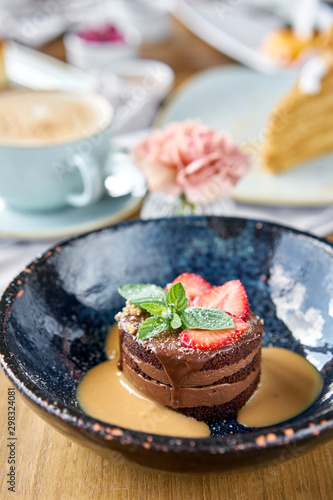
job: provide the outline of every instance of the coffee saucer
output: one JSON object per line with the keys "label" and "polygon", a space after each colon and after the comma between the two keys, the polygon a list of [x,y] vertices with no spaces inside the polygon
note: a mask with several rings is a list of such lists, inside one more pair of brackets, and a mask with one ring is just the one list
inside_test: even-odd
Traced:
{"label": "coffee saucer", "polygon": [[110,188],[101,200],[93,205],[79,208],[69,207],[53,212],[27,212],[11,209],[0,199],[0,236],[31,239],[58,238],[77,235],[115,223],[119,222],[133,215],[140,207],[146,192],[146,183],[144,178],[138,170],[129,162],[117,160],[112,166],[112,170],[107,180],[117,186],[125,178],[132,180],[128,194],[122,194],[118,189],[118,196],[112,196],[113,192]]}

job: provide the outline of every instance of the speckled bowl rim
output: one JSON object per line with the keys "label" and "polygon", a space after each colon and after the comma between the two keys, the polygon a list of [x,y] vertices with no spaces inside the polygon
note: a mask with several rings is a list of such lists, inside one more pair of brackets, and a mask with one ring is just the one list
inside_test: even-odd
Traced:
{"label": "speckled bowl rim", "polygon": [[145,220],[137,219],[124,222],[80,235],[67,240],[55,246],[29,264],[26,269],[16,276],[3,293],[0,303],[0,362],[4,371],[20,392],[29,400],[51,416],[63,421],[80,431],[84,431],[93,439],[98,436],[108,441],[113,441],[122,445],[131,445],[148,450],[179,452],[191,452],[195,455],[204,452],[212,454],[222,454],[273,448],[287,445],[300,444],[310,438],[321,436],[320,442],[330,439],[333,435],[333,408],[328,408],[315,417],[309,416],[301,417],[290,422],[254,429],[247,433],[241,433],[223,436],[216,436],[205,438],[185,438],[166,436],[141,432],[106,423],[72,409],[48,396],[47,390],[41,389],[34,384],[19,366],[9,351],[5,340],[6,326],[6,319],[14,301],[24,286],[24,277],[34,271],[35,266],[41,266],[53,254],[75,241],[90,235],[135,225],[142,225],[167,221],[171,224],[184,219],[195,222],[216,219],[257,224],[261,228],[267,226],[274,227],[281,231],[286,231],[300,237],[307,238],[325,246],[328,251],[333,255],[333,244],[322,238],[285,226],[255,219],[249,219],[233,217],[203,216],[192,216],[188,217],[175,217]]}

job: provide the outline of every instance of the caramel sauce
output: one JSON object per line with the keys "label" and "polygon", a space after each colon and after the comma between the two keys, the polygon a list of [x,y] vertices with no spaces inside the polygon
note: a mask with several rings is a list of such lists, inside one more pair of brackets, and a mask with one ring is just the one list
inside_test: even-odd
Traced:
{"label": "caramel sauce", "polygon": [[238,422],[246,426],[255,427],[267,426],[279,423],[294,417],[306,410],[318,397],[322,389],[323,383],[321,375],[313,365],[300,355],[286,349],[276,347],[262,348],[261,378],[257,389],[253,395],[241,409],[237,416]]}
{"label": "caramel sauce", "polygon": [[[109,360],[94,367],[85,375],[78,387],[77,396],[80,407],[88,414],[105,422],[143,432],[172,436],[194,438],[204,438],[210,435],[209,427],[204,423],[177,413],[157,403],[139,392],[126,378],[117,365],[119,354],[119,338],[117,324],[110,331],[106,341],[106,350]],[[250,399],[239,412],[237,418],[238,422],[246,426],[257,427],[272,425],[296,416],[310,406],[320,394],[322,387],[322,379],[320,374],[313,365],[300,355],[286,349],[274,347],[262,348],[262,369],[261,379],[257,389]]]}
{"label": "caramel sauce", "polygon": [[77,397],[80,407],[88,414],[105,422],[143,432],[172,436],[192,438],[204,438],[210,435],[209,427],[204,423],[172,411],[139,393],[125,377],[122,371],[117,366],[119,348],[118,337],[118,329],[116,325],[111,329],[106,342],[106,350],[109,360],[102,363],[89,370],[78,386]]}

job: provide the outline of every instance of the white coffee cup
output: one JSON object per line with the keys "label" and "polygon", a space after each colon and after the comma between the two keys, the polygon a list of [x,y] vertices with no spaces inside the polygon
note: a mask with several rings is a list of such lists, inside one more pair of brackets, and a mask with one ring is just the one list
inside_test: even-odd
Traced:
{"label": "white coffee cup", "polygon": [[19,209],[37,211],[46,211],[58,209],[70,205],[78,207],[95,203],[102,197],[104,190],[104,166],[109,149],[113,111],[109,101],[96,93],[78,94],[66,92],[58,92],[19,90],[0,92],[0,196],[8,206]]}

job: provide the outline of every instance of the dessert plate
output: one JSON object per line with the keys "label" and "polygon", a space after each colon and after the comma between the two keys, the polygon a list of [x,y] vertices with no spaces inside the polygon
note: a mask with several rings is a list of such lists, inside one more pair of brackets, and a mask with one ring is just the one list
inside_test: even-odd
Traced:
{"label": "dessert plate", "polygon": [[[246,0],[246,2],[230,0],[226,2],[213,0],[178,0],[175,10],[175,14],[181,22],[197,35],[212,46],[244,64],[264,73],[271,74],[288,71],[281,63],[264,54],[261,49],[264,40],[272,31],[283,27],[287,24],[293,24],[292,16],[301,15],[297,11],[295,6],[291,6],[289,1]],[[323,2],[317,5],[318,10],[316,27],[320,29],[328,28],[333,16],[332,9]]]}
{"label": "dessert plate", "polygon": [[[333,308],[332,301],[333,261],[333,245],[310,235],[281,226],[254,220],[217,217],[190,217],[130,221],[78,237],[55,247],[33,262],[9,285],[0,302],[0,361],[6,373],[35,412],[64,434],[103,454],[116,450],[138,463],[159,469],[179,471],[212,472],[253,466],[294,457],[333,437]],[[295,418],[273,426],[257,428],[243,427],[232,420],[213,423],[210,437],[198,439],[177,438],[177,429],[172,437],[144,433],[106,423],[84,414],[78,406],[75,395],[78,384],[88,370],[105,359],[104,342],[115,313],[123,306],[123,300],[117,291],[118,283],[152,282],[162,286],[184,271],[198,273],[213,284],[232,279],[240,279],[247,290],[252,309],[265,320],[264,346],[271,345],[287,348],[304,356],[321,372],[324,384],[321,395],[313,405]]]}
{"label": "dessert plate", "polygon": [[237,66],[215,67],[203,72],[192,78],[170,97],[157,118],[156,124],[162,127],[173,121],[179,121],[191,118],[198,118],[216,129],[230,132],[236,141],[240,143],[252,157],[252,168],[234,189],[233,196],[236,201],[255,204],[289,206],[319,206],[333,203],[333,171],[331,167],[333,155],[329,154],[310,161],[300,167],[277,176],[263,172],[260,163],[260,150],[267,128],[268,118],[277,101],[288,91],[295,80],[296,75],[291,73],[272,77],[255,72],[247,68]]}
{"label": "dessert plate", "polygon": [[[109,191],[102,199],[93,205],[79,208],[69,207],[58,211],[48,212],[26,212],[8,209],[0,197],[0,236],[7,236],[17,238],[25,238],[34,239],[63,237],[82,233],[124,220],[134,214],[139,208],[146,193],[146,181],[142,175],[125,156],[119,153],[113,157],[117,159],[113,163],[111,154],[106,169],[106,187]],[[123,195],[121,190],[124,183],[130,192]]]}

